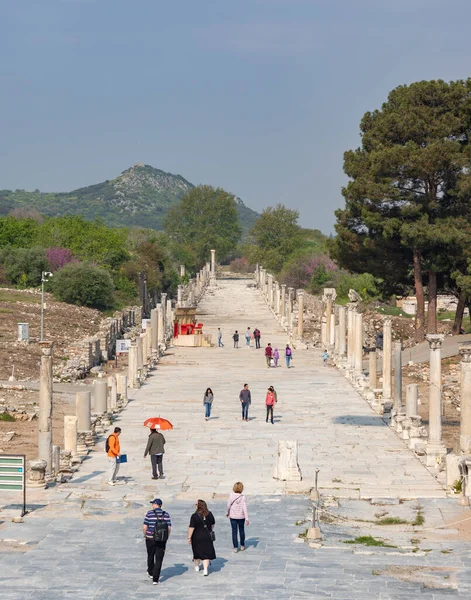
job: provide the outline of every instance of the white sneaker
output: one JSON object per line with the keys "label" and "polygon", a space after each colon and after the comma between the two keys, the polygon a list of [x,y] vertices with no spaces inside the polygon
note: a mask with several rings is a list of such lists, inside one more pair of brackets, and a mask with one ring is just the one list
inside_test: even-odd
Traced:
{"label": "white sneaker", "polygon": [[204,570],[203,573],[204,576],[208,576],[208,571],[206,570]]}
{"label": "white sneaker", "polygon": [[108,483],[108,485],[114,486],[115,484],[115,482],[111,481],[106,482]]}
{"label": "white sneaker", "polygon": [[196,565],[194,568],[196,572],[199,572],[200,570],[200,565]]}

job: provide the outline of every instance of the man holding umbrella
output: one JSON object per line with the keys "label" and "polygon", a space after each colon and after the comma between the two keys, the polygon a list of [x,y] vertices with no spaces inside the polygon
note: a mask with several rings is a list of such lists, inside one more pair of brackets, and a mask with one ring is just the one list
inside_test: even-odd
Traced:
{"label": "man holding umbrella", "polygon": [[150,433],[144,455],[144,459],[149,454],[151,459],[152,469],[152,479],[156,479],[163,478],[164,475],[163,470],[163,455],[165,452],[164,446],[166,442],[165,438],[160,432],[158,428],[158,424],[153,424]]}

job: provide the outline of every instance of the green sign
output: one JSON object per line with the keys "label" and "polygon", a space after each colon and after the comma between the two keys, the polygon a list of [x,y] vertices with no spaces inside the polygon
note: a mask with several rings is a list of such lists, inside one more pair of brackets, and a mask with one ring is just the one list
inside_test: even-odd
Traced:
{"label": "green sign", "polygon": [[12,491],[23,492],[23,508],[22,517],[26,512],[26,468],[25,463],[26,459],[25,455],[16,455],[0,454],[0,491]]}

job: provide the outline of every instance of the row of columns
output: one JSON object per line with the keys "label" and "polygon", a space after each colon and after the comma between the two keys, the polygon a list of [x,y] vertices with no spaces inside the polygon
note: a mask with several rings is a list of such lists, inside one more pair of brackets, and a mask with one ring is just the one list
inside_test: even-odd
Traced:
{"label": "row of columns", "polygon": [[[211,262],[207,262],[201,270],[196,274],[195,278],[190,279],[187,284],[179,284],[177,290],[177,298],[176,307],[191,307],[198,303],[205,291],[208,285],[215,286],[216,280],[215,251],[211,249]],[[185,266],[181,264],[180,269],[181,278],[185,276]]]}

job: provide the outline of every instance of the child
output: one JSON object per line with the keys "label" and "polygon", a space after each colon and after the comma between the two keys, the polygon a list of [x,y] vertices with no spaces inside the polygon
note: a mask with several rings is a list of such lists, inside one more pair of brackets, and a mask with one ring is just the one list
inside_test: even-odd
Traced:
{"label": "child", "polygon": [[327,350],[324,350],[323,356],[324,368],[327,364],[327,362],[329,355]]}

